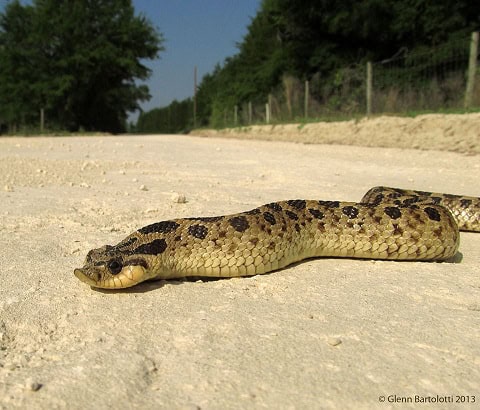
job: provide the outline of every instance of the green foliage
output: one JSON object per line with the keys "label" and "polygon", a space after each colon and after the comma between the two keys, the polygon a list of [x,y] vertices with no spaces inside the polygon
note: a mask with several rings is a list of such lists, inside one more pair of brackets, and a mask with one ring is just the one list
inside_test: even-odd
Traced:
{"label": "green foliage", "polygon": [[[452,84],[459,81],[450,79],[454,70],[441,68],[458,51],[463,51],[470,32],[477,30],[480,25],[480,2],[469,0],[341,0],[263,0],[257,14],[251,21],[244,39],[238,46],[238,54],[228,58],[211,73],[203,78],[198,91],[198,125],[223,126],[231,124],[234,106],[238,106],[240,111],[250,100],[253,104],[266,102],[269,94],[273,94],[276,101],[288,99],[281,80],[287,77],[310,81],[310,95],[329,111],[356,112],[363,107],[365,99],[365,61],[382,61],[375,69],[375,84],[386,87],[397,82],[409,83],[412,87],[428,89],[427,100],[433,95],[442,103],[446,95],[459,88],[449,85],[447,91],[432,83],[432,79],[446,79]],[[386,59],[391,61],[396,54],[405,57],[388,79]],[[448,41],[450,45],[432,57],[430,50]],[[412,102],[418,94],[410,93]],[[383,77],[380,85],[378,73]],[[461,39],[462,43],[454,41]]]}
{"label": "green foliage", "polygon": [[34,0],[32,5],[22,6],[19,1],[9,2],[0,18],[0,117],[6,123],[38,124],[38,111],[43,107],[49,126],[75,131],[79,129],[118,132],[125,131],[127,112],[139,109],[139,102],[149,99],[148,87],[137,85],[134,80],[145,80],[151,72],[141,61],[155,58],[162,49],[163,38],[144,16],[136,16],[130,0],[65,1],[59,0]]}
{"label": "green foliage", "polygon": [[189,131],[193,125],[193,102],[190,98],[179,102],[175,100],[167,107],[154,109],[146,113],[142,113],[139,117],[136,128],[136,132],[143,133],[183,133]]}
{"label": "green foliage", "polygon": [[34,93],[34,57],[35,53],[33,40],[29,35],[29,28],[33,21],[33,13],[31,8],[22,6],[17,1],[7,5],[6,14],[0,17],[0,24],[3,30],[0,45],[0,78],[1,82],[0,91],[1,102],[0,107],[2,118],[8,123],[22,118],[27,120],[32,111],[32,106],[37,103]]}

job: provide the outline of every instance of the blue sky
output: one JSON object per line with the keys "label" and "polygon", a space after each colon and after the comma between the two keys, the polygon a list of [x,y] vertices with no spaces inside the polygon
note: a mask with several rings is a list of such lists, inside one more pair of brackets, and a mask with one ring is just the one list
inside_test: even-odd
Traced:
{"label": "blue sky", "polygon": [[[150,87],[151,100],[142,104],[142,109],[146,111],[156,107],[165,106],[175,99],[180,100],[193,95],[193,77],[194,67],[197,66],[199,83],[205,73],[211,72],[217,63],[222,63],[226,57],[233,55],[237,53],[236,43],[241,42],[247,27],[260,5],[261,0],[132,0],[137,14],[143,13],[165,37],[164,46],[166,50],[160,54],[160,59],[153,61],[146,61],[146,65],[152,70],[152,75],[146,83]],[[9,0],[0,0],[0,10],[2,11]],[[130,118],[136,120],[138,112]],[[32,2],[27,0],[23,4]]]}
{"label": "blue sky", "polygon": [[226,57],[234,55],[237,51],[236,44],[241,42],[251,18],[255,15],[262,0],[132,0],[137,13],[143,13],[163,34],[166,40],[164,44],[166,50],[160,54],[160,60],[150,61],[145,64],[152,69],[152,77],[146,82],[149,87],[153,99],[141,105],[144,110],[167,105],[175,99],[180,100],[193,95],[193,78],[194,66],[197,66],[199,83],[205,73],[211,72],[217,63],[222,63]]}

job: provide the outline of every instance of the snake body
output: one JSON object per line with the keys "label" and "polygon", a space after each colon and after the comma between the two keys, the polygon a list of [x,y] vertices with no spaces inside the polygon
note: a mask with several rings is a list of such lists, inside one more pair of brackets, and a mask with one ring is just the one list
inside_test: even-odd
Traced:
{"label": "snake body", "polygon": [[459,230],[480,231],[480,198],[380,187],[369,189],[360,203],[333,201],[305,200],[301,199],[269,203],[245,212],[222,216],[173,219],[152,224],[135,231],[115,246],[109,245],[89,251],[83,268],[75,269],[75,277],[96,288],[127,288],[149,279],[168,279],[192,276],[225,277],[247,276],[270,272],[307,258],[318,257],[337,257],[423,261],[448,259],[456,254],[459,244]]}

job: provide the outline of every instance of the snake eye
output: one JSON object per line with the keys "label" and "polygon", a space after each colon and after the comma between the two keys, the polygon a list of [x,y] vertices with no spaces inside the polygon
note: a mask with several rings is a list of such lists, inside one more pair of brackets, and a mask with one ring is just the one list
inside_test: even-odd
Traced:
{"label": "snake eye", "polygon": [[112,275],[117,275],[121,271],[123,267],[121,263],[117,260],[112,260],[108,262],[107,266],[109,270]]}

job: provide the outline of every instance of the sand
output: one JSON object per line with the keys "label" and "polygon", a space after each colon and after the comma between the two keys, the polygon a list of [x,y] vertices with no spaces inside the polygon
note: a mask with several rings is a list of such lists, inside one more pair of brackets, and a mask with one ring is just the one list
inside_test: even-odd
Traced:
{"label": "sand", "polygon": [[[0,409],[187,409],[450,408],[478,408],[480,392],[480,234],[462,233],[457,263],[394,262],[327,258],[310,260],[268,275],[212,281],[159,281],[116,292],[94,290],[74,277],[73,269],[82,265],[88,249],[114,243],[145,224],[176,217],[216,215],[245,210],[274,200],[299,198],[357,200],[375,184],[480,196],[480,163],[476,148],[457,152],[396,148],[387,148],[162,135],[158,136],[1,138],[0,145]],[[467,115],[451,128],[458,137],[457,127],[466,127]],[[415,404],[415,400],[441,401],[445,404]],[[478,139],[465,141],[466,146],[478,147]],[[388,131],[377,126],[378,135],[388,135]]]}

